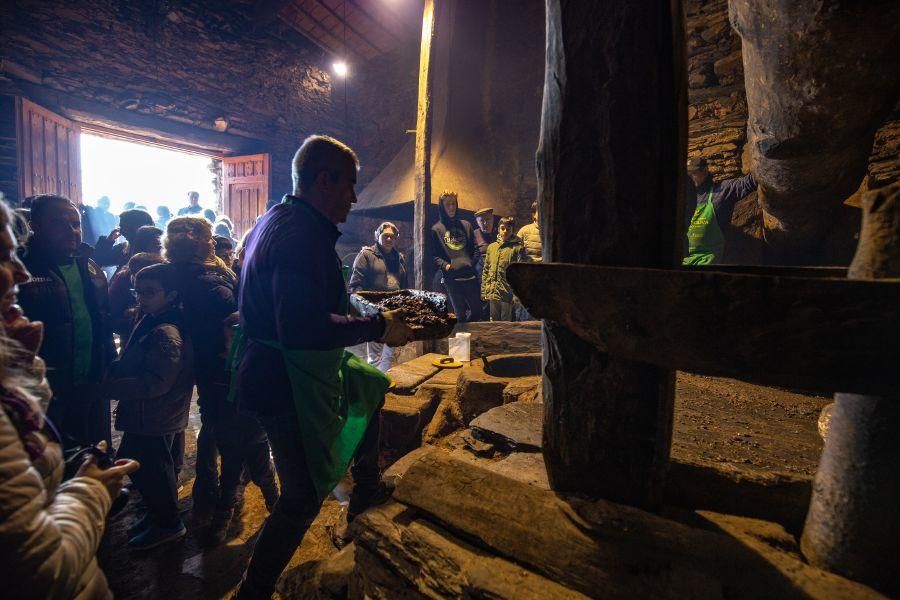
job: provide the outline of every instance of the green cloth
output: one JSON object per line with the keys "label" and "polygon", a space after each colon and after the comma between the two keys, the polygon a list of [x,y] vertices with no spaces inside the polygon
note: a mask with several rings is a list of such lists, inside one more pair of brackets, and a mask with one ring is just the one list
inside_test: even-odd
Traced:
{"label": "green cloth", "polygon": [[688,244],[688,253],[683,260],[683,265],[705,265],[714,263],[724,252],[725,241],[723,233],[718,224],[712,198],[713,192],[712,186],[705,202],[698,204],[693,215],[687,232]]}
{"label": "green cloth", "polygon": [[74,259],[70,264],[59,265],[59,269],[67,288],[73,319],[73,343],[74,347],[73,368],[73,383],[77,385],[88,383],[91,371],[93,350],[93,323],[85,299],[84,285],[80,271]]}
{"label": "green cloth", "polygon": [[299,421],[308,470],[320,500],[324,500],[342,479],[365,433],[370,421],[383,402],[391,380],[377,369],[344,349],[324,351],[294,350],[284,348],[279,343],[269,340],[260,340],[262,344],[281,350],[290,379],[295,409]]}

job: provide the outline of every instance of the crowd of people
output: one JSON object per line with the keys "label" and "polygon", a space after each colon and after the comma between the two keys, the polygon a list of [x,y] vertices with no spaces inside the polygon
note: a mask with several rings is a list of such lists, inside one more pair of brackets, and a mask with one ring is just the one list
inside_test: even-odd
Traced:
{"label": "crowd of people", "polygon": [[[58,195],[35,195],[14,211],[0,202],[0,293],[3,322],[0,335],[0,551],[6,567],[33,575],[10,582],[10,597],[109,598],[110,592],[95,557],[107,513],[127,496],[139,497],[141,512],[128,528],[129,547],[145,551],[187,535],[178,496],[191,401],[196,393],[201,419],[190,511],[195,530],[212,546],[223,542],[249,481],[258,486],[270,512],[240,591],[240,597],[266,598],[327,494],[350,464],[355,484],[348,520],[381,497],[378,413],[389,382],[380,371],[344,354],[345,345],[369,342],[389,347],[407,343],[412,331],[396,311],[365,318],[347,316],[345,283],[334,248],[338,229],[353,202],[358,161],[351,149],[331,138],[315,136],[307,140],[294,158],[294,192],[262,216],[241,244],[234,239],[232,222],[201,206],[195,192],[176,216],[161,206],[155,220],[143,206],[128,206],[113,219],[108,197],[87,208]],[[380,234],[381,248],[391,248],[391,228]],[[113,446],[112,423],[122,435],[117,448]],[[394,284],[406,286],[405,275]]]}

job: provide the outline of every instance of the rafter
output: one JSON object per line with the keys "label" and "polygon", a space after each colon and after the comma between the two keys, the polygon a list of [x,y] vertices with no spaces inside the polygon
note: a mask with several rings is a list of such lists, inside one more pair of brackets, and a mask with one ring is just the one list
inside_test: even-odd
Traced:
{"label": "rafter", "polygon": [[[372,42],[363,34],[350,24],[349,20],[339,15],[327,4],[322,0],[314,0],[349,31],[353,33],[353,35],[361,40],[379,54],[385,52],[385,50],[379,47]],[[348,0],[344,0],[345,3]]]}

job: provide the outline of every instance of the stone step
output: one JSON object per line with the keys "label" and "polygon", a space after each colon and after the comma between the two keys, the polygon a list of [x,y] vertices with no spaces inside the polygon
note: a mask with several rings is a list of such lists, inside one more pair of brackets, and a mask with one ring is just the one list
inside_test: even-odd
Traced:
{"label": "stone step", "polygon": [[413,394],[419,385],[434,376],[440,369],[432,364],[435,360],[443,358],[446,356],[434,353],[429,353],[393,367],[386,372],[391,379],[394,385],[391,391],[396,394]]}
{"label": "stone step", "polygon": [[509,451],[527,451],[540,452],[542,440],[542,429],[543,405],[515,402],[491,409],[472,420],[470,424],[474,435],[481,440],[491,442]]}
{"label": "stone step", "polygon": [[386,396],[382,414],[381,443],[383,447],[404,452],[419,446],[423,431],[433,416],[440,398],[421,395],[408,396],[390,393]]}

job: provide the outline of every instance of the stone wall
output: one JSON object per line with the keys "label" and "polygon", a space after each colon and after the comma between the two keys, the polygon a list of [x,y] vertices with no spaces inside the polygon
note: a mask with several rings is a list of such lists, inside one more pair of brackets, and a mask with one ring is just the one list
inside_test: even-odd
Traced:
{"label": "stone wall", "polygon": [[[360,68],[351,72],[347,80],[347,105],[349,124],[349,142],[360,156],[361,167],[358,177],[358,190],[362,188],[390,162],[409,137],[414,135],[416,124],[419,48],[420,41],[415,39],[386,54],[371,59]],[[335,103],[343,111],[343,82],[335,82]]]}
{"label": "stone wall", "polygon": [[23,80],[44,90],[90,101],[100,107],[168,120],[213,132],[217,118],[227,121],[227,132],[255,143],[258,149],[273,154],[273,195],[278,195],[290,188],[290,158],[299,141],[314,132],[342,136],[345,131],[322,50],[276,20],[260,20],[251,13],[252,3],[189,0],[177,3],[121,2],[114,0],[45,0],[5,4],[0,25],[0,57],[3,62],[0,92],[20,93],[19,83]]}
{"label": "stone wall", "polygon": [[535,156],[539,139],[544,77],[545,27],[544,2],[532,0],[528,2],[506,2],[502,0],[492,0],[490,12],[493,26],[493,38],[488,41],[492,52],[487,58],[489,65],[483,82],[484,100],[487,110],[487,138],[493,140],[489,151],[505,185],[500,192],[510,198],[518,226],[531,222],[531,203],[536,200],[537,188]]}

